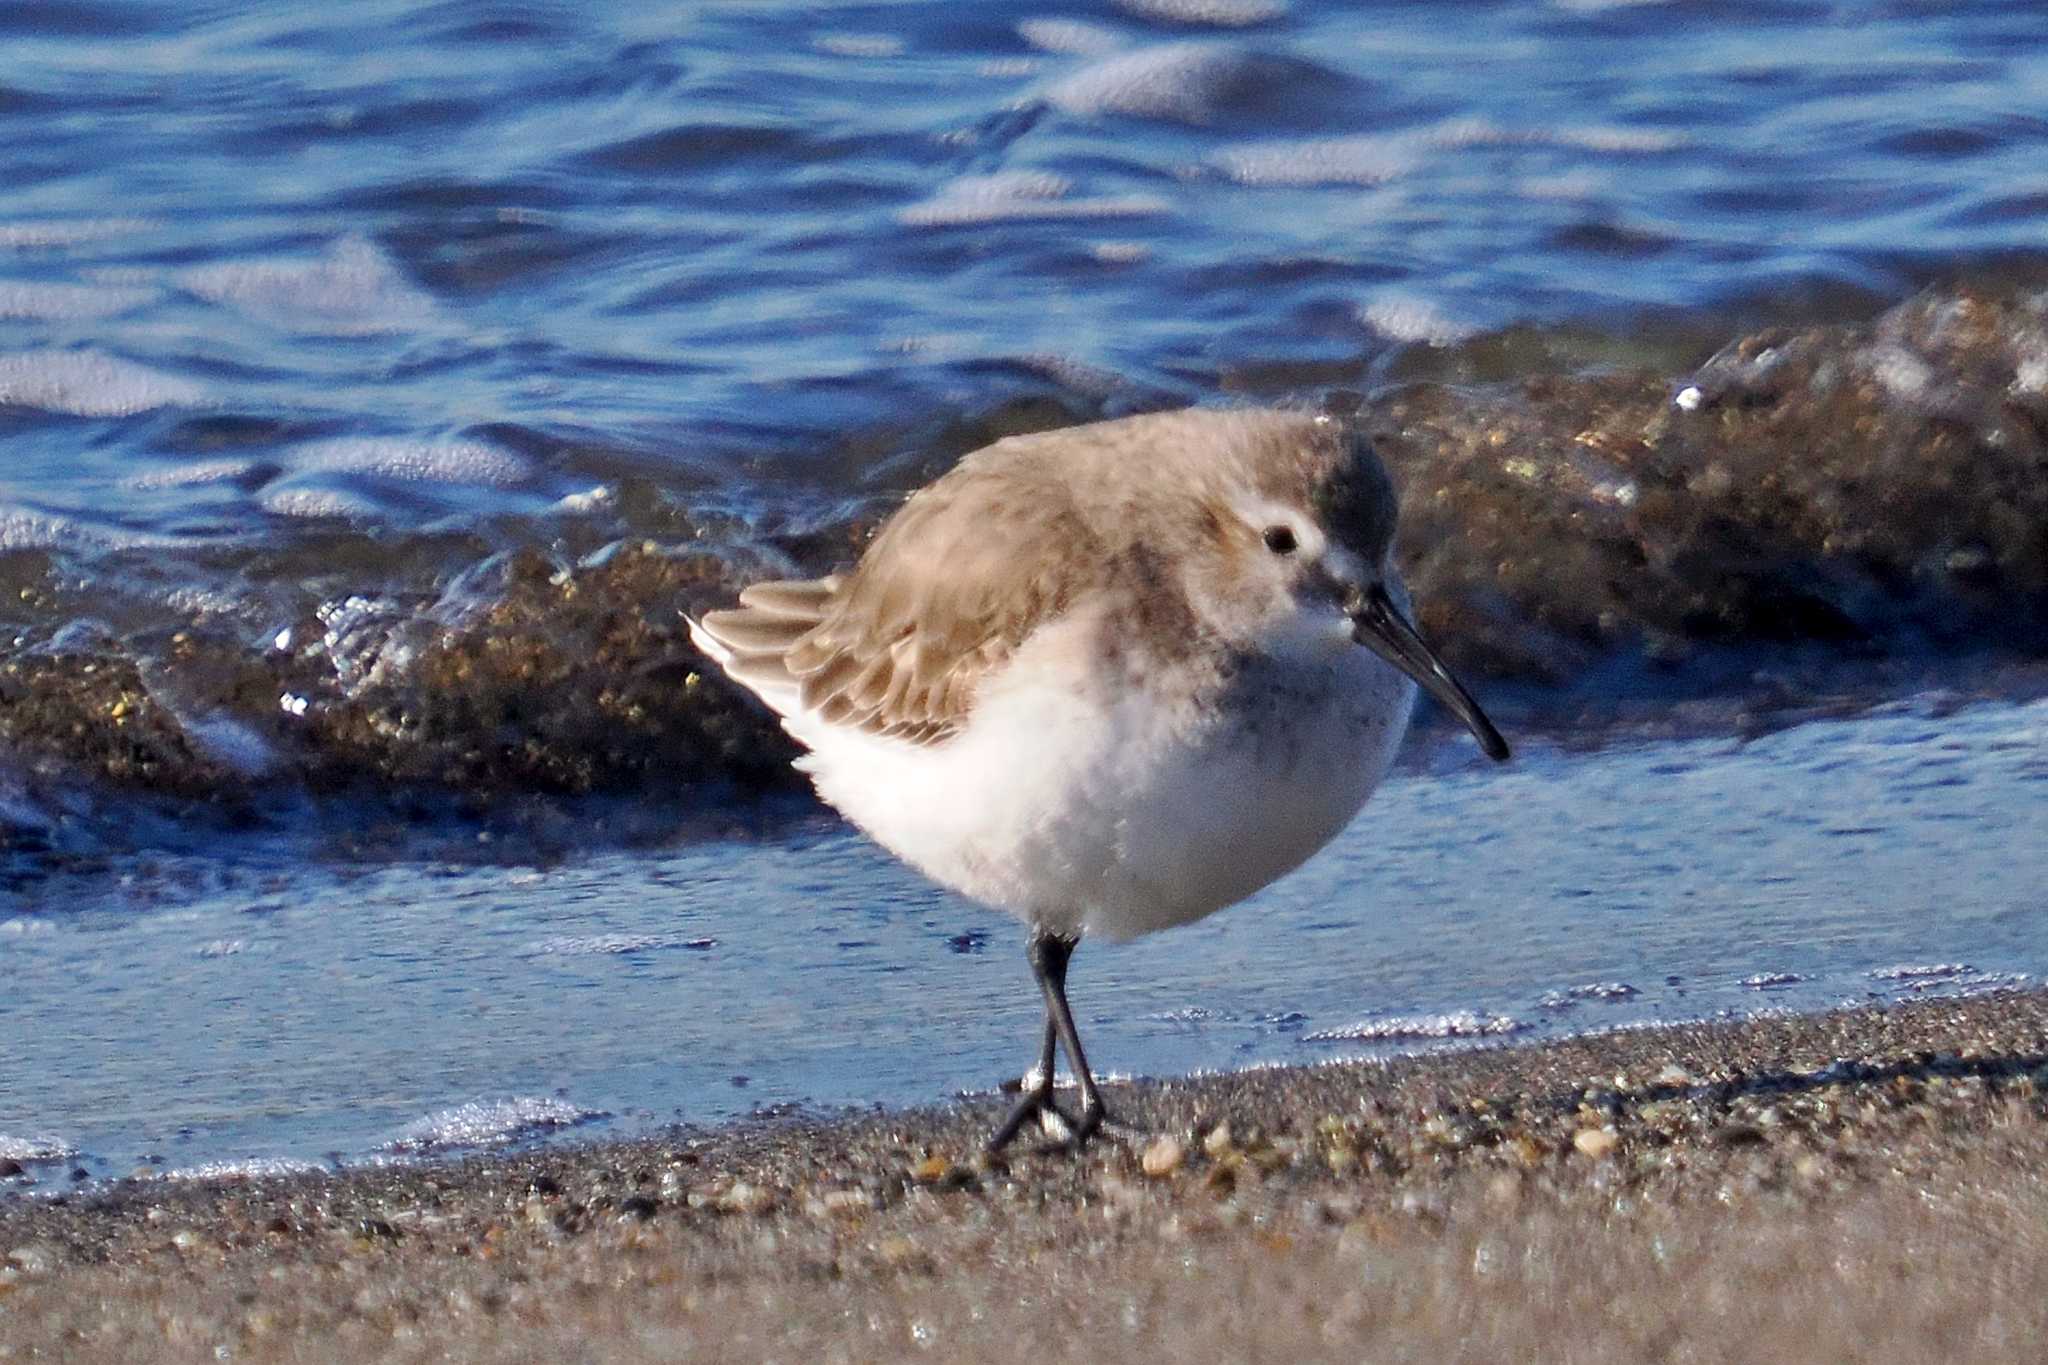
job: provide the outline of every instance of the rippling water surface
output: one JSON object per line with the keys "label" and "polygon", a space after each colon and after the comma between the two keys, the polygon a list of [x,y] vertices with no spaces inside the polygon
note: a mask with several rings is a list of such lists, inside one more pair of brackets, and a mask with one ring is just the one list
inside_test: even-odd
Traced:
{"label": "rippling water surface", "polygon": [[[407,1151],[570,1122],[725,1118],[764,1103],[926,1100],[1012,1071],[1033,1010],[1010,926],[924,885],[804,806],[624,815],[638,789],[570,760],[685,685],[675,606],[720,586],[688,554],[740,575],[832,561],[892,495],[1001,431],[1157,406],[1449,379],[1457,392],[1549,375],[1687,374],[1742,328],[1871,318],[1921,285],[1958,275],[2017,289],[1997,317],[1943,300],[1854,342],[1848,365],[1759,341],[1720,387],[1671,387],[1700,424],[1773,401],[1777,361],[1800,355],[1818,394],[1849,371],[1967,445],[1925,465],[1978,502],[1877,501],[1887,519],[1958,524],[1816,605],[1775,579],[1743,598],[1746,639],[1818,639],[1848,662],[1883,593],[1953,588],[1992,640],[2002,595],[2048,559],[2027,495],[1945,472],[2048,434],[2048,12],[2036,5],[1702,0],[1338,5],[1277,0],[1132,0],[1094,5],[155,4],[108,0],[0,9],[0,736],[0,1082],[0,1156],[82,1149],[93,1164]],[[1109,1065],[1157,1072],[1928,989],[1974,989],[2040,970],[2041,709],[1996,701],[1953,713],[1927,704],[1763,738],[1533,756],[1501,774],[1434,757],[1308,870],[1209,925],[1083,958],[1076,985]],[[1563,491],[1565,514],[1527,532],[1549,554],[1636,515],[1659,447],[1632,463],[1603,444],[1597,387],[1550,409],[1540,385],[1499,400],[1565,433],[1504,476]],[[522,795],[614,798],[521,814],[518,846],[467,803],[483,769]],[[1662,570],[1702,552],[1645,519],[1625,553]],[[1494,649],[1486,671],[1540,692],[1557,670]],[[277,778],[291,744],[344,798]],[[1669,486],[1719,497],[1727,468],[1664,470]],[[348,804],[401,769],[411,807]],[[1602,657],[1551,615],[1552,657]],[[559,655],[485,668],[524,640],[549,638]],[[1508,614],[1482,582],[1456,621]],[[1812,505],[1871,481],[1830,467]],[[1643,666],[1683,671],[1677,647],[1651,637]],[[401,706],[372,694],[428,658]],[[1706,549],[1761,563],[1746,528]],[[615,668],[594,684],[559,656]]]}
{"label": "rippling water surface", "polygon": [[880,477],[953,415],[1033,392],[1135,402],[1206,397],[1273,367],[1320,365],[1354,378],[1397,342],[1448,342],[1509,325],[1666,316],[1710,336],[1716,310],[1899,288],[1955,260],[2039,249],[2048,220],[2048,15],[2033,5],[1778,3],[1338,4],[1171,0],[1063,7],[361,3],[343,8],[110,3],[14,8],[0,90],[0,381],[8,446],[2,545],[142,544],[160,552],[307,534],[296,523],[339,516],[406,530],[585,509],[559,500],[650,471],[695,503],[762,511],[788,479],[809,499]]}

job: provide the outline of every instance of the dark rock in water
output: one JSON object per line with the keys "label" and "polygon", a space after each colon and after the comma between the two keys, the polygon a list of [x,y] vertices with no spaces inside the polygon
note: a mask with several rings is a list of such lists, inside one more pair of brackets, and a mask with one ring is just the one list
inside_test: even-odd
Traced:
{"label": "dark rock in water", "polygon": [[509,788],[570,794],[677,787],[718,779],[758,787],[783,786],[792,745],[773,722],[701,661],[689,644],[683,614],[732,592],[721,563],[707,556],[675,557],[633,546],[589,567],[563,574],[535,554],[516,557],[501,596],[455,627],[438,631],[345,697],[308,710],[313,772],[322,782],[347,783],[363,777],[489,790]]}
{"label": "dark rock in water", "polygon": [[[197,626],[166,639],[102,645],[91,652],[25,653],[0,662],[0,748],[40,805],[69,799],[55,794],[79,782],[180,802],[174,818],[249,823],[282,792],[368,803],[356,820],[453,804],[474,818],[502,799],[530,796],[646,795],[684,803],[709,791],[757,794],[798,789],[793,746],[770,717],[694,654],[681,613],[727,598],[735,590],[720,560],[633,546],[564,573],[536,554],[514,555],[495,596],[442,620],[430,604],[400,608],[352,632],[307,625],[300,648],[252,651],[241,636]],[[42,866],[52,863],[51,834],[33,824],[0,821],[0,851]]]}
{"label": "dark rock in water", "polygon": [[1426,383],[1381,397],[1366,416],[1405,493],[1402,543],[1425,623],[1455,662],[1477,674],[1563,683],[1620,650],[1670,668],[1713,646],[1820,645],[1869,655],[1977,648],[2040,655],[2048,646],[2048,295],[1995,297],[1964,290],[1927,292],[1867,325],[1765,332],[1736,341],[1676,385],[1658,374],[1598,374],[1542,379],[1473,391]]}
{"label": "dark rock in water", "polygon": [[[1705,723],[1747,727],[1759,713],[1810,706],[1815,695],[1871,700],[1902,670],[1961,656],[2036,667],[2048,653],[2048,292],[2019,284],[1927,291],[1868,322],[1763,331],[1728,344],[1688,375],[1601,369],[1476,383],[1412,382],[1352,405],[1404,487],[1401,551],[1426,627],[1459,670],[1489,681],[1490,701],[1516,728],[1600,725],[1624,692],[1672,717],[1707,697],[1736,706]],[[41,819],[67,784],[148,794],[240,824],[259,820],[277,797],[368,799],[402,823],[532,798],[745,796],[800,789],[788,738],[689,645],[683,614],[730,600],[740,580],[770,572],[824,572],[853,558],[883,511],[874,479],[908,487],[934,476],[947,455],[1004,434],[1085,419],[1089,404],[1012,403],[910,440],[856,435],[825,478],[867,491],[761,532],[698,522],[658,490],[627,481],[616,508],[650,528],[570,564],[515,527],[500,537],[399,540],[381,579],[317,540],[274,548],[263,585],[300,617],[284,630],[218,609],[100,626],[111,597],[82,602],[60,559],[39,550],[0,556],[13,645],[0,648],[0,878],[77,853],[76,824]],[[1499,374],[1500,339],[1465,342],[1475,372]]]}

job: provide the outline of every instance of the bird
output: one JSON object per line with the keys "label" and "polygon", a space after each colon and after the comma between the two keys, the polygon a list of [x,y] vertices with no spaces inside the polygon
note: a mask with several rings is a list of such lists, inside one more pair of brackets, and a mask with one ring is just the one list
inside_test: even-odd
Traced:
{"label": "bird", "polygon": [[[1034,1119],[1059,1150],[1078,1151],[1110,1119],[1067,1001],[1068,963],[1084,935],[1116,941],[1187,924],[1240,901],[1298,866],[1352,822],[1389,768],[1421,688],[1460,720],[1494,761],[1510,756],[1500,732],[1413,625],[1411,602],[1392,558],[1398,510],[1392,479],[1354,418],[1313,409],[1193,407],[1005,437],[967,455],[896,508],[851,567],[818,579],[760,582],[688,624],[696,648],[779,715],[819,796],[887,850],[944,887],[1024,921],[1027,958],[1046,1011],[1036,1064],[986,1146],[997,1153]],[[1056,1049],[1065,1050],[1081,1106],[1071,1113],[1054,1097]]]}

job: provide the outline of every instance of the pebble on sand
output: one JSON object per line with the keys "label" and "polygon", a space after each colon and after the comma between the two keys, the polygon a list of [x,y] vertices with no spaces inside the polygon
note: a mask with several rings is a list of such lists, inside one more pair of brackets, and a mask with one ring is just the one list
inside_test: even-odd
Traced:
{"label": "pebble on sand", "polygon": [[1612,1127],[1582,1129],[1573,1137],[1573,1145],[1578,1152],[1597,1161],[1610,1155],[1619,1144],[1619,1137]]}
{"label": "pebble on sand", "polygon": [[1149,1178],[1163,1178],[1172,1174],[1180,1168],[1185,1158],[1185,1147],[1176,1137],[1164,1135],[1154,1140],[1144,1151],[1141,1162],[1143,1171]]}

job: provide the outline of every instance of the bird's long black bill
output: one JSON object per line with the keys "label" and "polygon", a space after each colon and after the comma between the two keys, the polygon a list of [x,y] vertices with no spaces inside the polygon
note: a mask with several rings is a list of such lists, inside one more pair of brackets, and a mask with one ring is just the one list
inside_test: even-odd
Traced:
{"label": "bird's long black bill", "polygon": [[1468,727],[1488,757],[1501,762],[1510,756],[1510,747],[1471,695],[1448,670],[1428,644],[1396,608],[1383,587],[1377,586],[1357,594],[1348,610],[1354,625],[1354,638],[1403,671]]}

